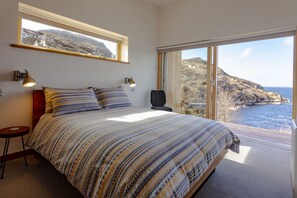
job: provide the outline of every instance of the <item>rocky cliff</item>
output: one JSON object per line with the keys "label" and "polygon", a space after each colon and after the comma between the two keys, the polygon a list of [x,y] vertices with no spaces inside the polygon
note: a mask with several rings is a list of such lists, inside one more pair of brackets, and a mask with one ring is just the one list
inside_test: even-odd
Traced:
{"label": "rocky cliff", "polygon": [[[290,101],[277,93],[269,92],[265,91],[263,87],[256,83],[227,74],[227,73],[220,68],[218,68],[218,79],[217,83],[218,87],[218,97],[220,97],[220,93],[224,92],[228,94],[231,98],[236,107],[249,106],[260,104],[266,104],[273,103],[278,104],[288,102]],[[190,108],[198,104],[205,104],[206,96],[207,62],[199,58],[194,58],[192,59],[181,60],[181,81],[183,104]]]}
{"label": "rocky cliff", "polygon": [[67,31],[55,30],[45,30],[35,31],[23,28],[22,31],[22,42],[25,44],[42,47],[57,49],[64,50],[81,53],[81,54],[85,54],[97,56],[101,56],[109,58],[113,58],[115,57],[105,45],[105,44],[92,38],[87,37],[82,35],[72,33]]}

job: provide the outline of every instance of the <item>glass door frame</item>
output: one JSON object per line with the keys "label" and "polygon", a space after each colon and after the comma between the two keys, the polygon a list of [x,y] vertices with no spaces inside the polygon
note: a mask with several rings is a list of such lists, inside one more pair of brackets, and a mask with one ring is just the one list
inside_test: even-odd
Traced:
{"label": "glass door frame", "polygon": [[297,119],[297,32],[296,30],[294,37],[293,36],[294,40],[293,45],[294,46],[293,53],[294,53],[293,56],[293,86],[293,104],[292,115],[292,119]]}
{"label": "glass door frame", "polygon": [[[217,120],[217,83],[218,47],[220,43],[217,43],[217,45],[211,45],[207,46],[208,50],[207,59],[207,89],[206,112],[206,118]],[[293,86],[292,84],[293,92],[293,99],[292,104],[293,102],[292,113],[292,119],[297,119],[297,32],[295,28],[293,35],[292,31],[280,33],[280,32],[276,35],[271,34],[255,36],[253,40],[252,35],[250,38],[234,39],[236,41],[223,41],[221,44],[235,43],[268,39],[274,38],[278,38],[286,36],[293,36],[294,40],[293,48]],[[166,64],[166,51],[158,51],[158,59],[157,82],[157,89],[163,89],[164,87],[165,76],[164,72],[164,68]],[[181,47],[179,50],[183,50]],[[189,49],[189,47],[186,48]]]}
{"label": "glass door frame", "polygon": [[[206,115],[205,117],[209,119],[216,120],[216,109],[217,103],[216,105],[217,89],[217,62],[218,50],[217,46],[208,46],[207,49],[207,79],[206,100]],[[167,53],[165,52],[161,52],[163,53],[158,53],[158,60],[157,81],[157,89],[164,89],[164,84],[166,84],[166,73],[165,73],[167,65]]]}
{"label": "glass door frame", "polygon": [[207,96],[206,103],[206,118],[213,119],[211,120],[216,120],[217,118],[217,70],[217,63],[218,53],[217,46],[210,46],[208,47],[207,48],[207,90],[206,98]]}

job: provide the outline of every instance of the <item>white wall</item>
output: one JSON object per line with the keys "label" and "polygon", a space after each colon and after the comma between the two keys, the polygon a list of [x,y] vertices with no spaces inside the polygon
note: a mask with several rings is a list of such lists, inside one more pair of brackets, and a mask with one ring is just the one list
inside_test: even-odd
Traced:
{"label": "white wall", "polygon": [[224,37],[269,30],[296,27],[297,25],[297,0],[231,0],[178,0],[159,8],[158,15],[158,45],[159,47],[190,42]]}
{"label": "white wall", "polygon": [[[11,43],[16,43],[17,33],[18,0],[0,0],[0,89],[3,89],[4,96],[0,97],[0,128],[16,125],[24,125],[31,126],[32,108],[32,98],[31,94],[33,89],[38,89],[42,86],[73,88],[82,88],[91,86],[104,87],[111,87],[123,84],[125,77],[132,76],[137,84],[135,92],[130,93],[132,102],[136,105],[149,106],[149,92],[156,87],[156,68],[157,62],[156,58],[157,34],[157,8],[135,0],[90,0],[86,1],[76,0],[42,0],[38,1],[34,0],[22,0],[23,3],[93,25],[105,29],[128,36],[129,38],[129,62],[132,64],[123,64],[105,61],[29,50],[9,47]],[[32,77],[37,81],[38,86],[33,88],[23,88],[20,82],[12,82],[14,70],[24,71],[27,68]],[[10,146],[9,153],[22,150],[20,139],[15,137]],[[2,154],[4,142],[1,138],[0,143],[0,156]]]}

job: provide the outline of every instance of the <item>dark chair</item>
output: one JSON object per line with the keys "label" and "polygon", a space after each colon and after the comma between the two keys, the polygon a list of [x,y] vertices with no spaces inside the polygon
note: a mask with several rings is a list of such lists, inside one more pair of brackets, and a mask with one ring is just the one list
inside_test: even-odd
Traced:
{"label": "dark chair", "polygon": [[151,103],[153,107],[150,108],[153,109],[158,110],[171,111],[172,113],[172,108],[164,106],[166,102],[166,96],[164,91],[162,90],[152,90],[151,93]]}

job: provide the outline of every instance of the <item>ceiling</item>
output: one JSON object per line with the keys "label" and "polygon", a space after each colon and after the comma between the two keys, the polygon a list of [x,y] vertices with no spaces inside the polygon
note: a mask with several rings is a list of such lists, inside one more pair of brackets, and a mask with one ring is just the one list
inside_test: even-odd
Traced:
{"label": "ceiling", "polygon": [[174,1],[176,0],[139,0],[145,2],[146,2],[153,5],[158,7]]}

